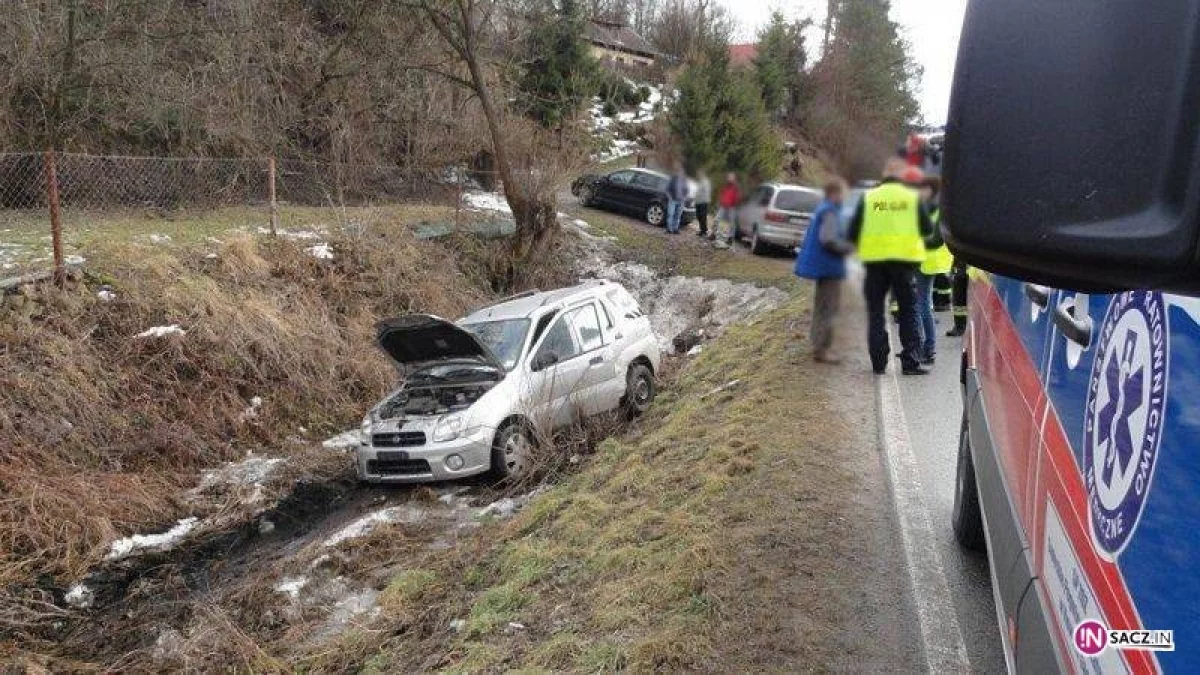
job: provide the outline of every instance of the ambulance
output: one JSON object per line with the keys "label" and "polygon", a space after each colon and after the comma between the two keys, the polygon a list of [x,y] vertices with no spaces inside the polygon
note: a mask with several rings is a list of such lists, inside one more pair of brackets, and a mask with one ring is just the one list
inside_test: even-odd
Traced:
{"label": "ambulance", "polygon": [[1200,0],[971,0],[964,23],[946,138],[944,233],[956,256],[970,264],[969,321],[962,354],[963,413],[951,527],[962,546],[987,551],[1008,670],[1019,673],[1200,673],[1200,298]]}

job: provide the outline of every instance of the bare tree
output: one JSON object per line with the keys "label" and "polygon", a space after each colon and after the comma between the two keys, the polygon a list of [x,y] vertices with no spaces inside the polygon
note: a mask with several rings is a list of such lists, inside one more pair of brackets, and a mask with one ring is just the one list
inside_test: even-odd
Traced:
{"label": "bare tree", "polygon": [[[419,11],[442,39],[454,58],[452,62],[424,67],[470,90],[478,100],[488,128],[496,169],[502,182],[506,199],[513,213],[516,229],[513,246],[514,257],[518,263],[526,260],[545,246],[557,230],[557,209],[552,191],[540,191],[530,187],[538,181],[521,180],[503,129],[502,112],[496,103],[487,63],[487,30],[498,3],[494,0],[401,0],[400,4]],[[458,73],[465,67],[468,74],[464,77]]]}

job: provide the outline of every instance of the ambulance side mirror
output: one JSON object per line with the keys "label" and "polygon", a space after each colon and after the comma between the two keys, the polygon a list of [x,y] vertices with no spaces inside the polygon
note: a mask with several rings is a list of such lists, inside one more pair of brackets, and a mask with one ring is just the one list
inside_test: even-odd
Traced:
{"label": "ambulance side mirror", "polygon": [[946,137],[944,208],[947,240],[956,254],[977,267],[1051,286],[1093,292],[1155,287],[1200,295],[1200,61],[1199,0],[1091,3],[1080,0],[970,0],[962,33]]}

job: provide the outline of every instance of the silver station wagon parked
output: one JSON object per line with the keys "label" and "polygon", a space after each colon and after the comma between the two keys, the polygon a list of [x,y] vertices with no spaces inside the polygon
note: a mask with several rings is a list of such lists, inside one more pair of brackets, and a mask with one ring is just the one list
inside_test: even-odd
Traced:
{"label": "silver station wagon parked", "polygon": [[618,284],[599,280],[556,291],[526,293],[481,309],[455,323],[432,315],[407,315],[378,324],[378,344],[404,371],[403,385],[374,407],[362,421],[356,464],[359,479],[370,482],[419,482],[460,478],[490,471],[500,478],[518,475],[527,470],[535,440],[584,416],[620,409],[630,414],[643,413],[654,397],[661,352],[648,320],[627,290]]}
{"label": "silver station wagon parked", "polygon": [[794,185],[768,183],[762,185],[749,196],[735,212],[735,238],[746,238],[753,254],[761,254],[770,246],[792,249],[798,246],[802,240],[812,214],[823,198],[823,194],[820,190]]}

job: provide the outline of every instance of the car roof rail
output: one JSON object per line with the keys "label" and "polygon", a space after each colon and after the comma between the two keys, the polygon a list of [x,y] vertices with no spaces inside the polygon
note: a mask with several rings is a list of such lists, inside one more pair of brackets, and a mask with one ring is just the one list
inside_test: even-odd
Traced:
{"label": "car roof rail", "polygon": [[516,300],[533,296],[542,292],[535,288],[508,296],[495,301],[483,304],[471,309],[468,314],[473,314],[481,311],[485,309],[492,308],[505,303]]}

